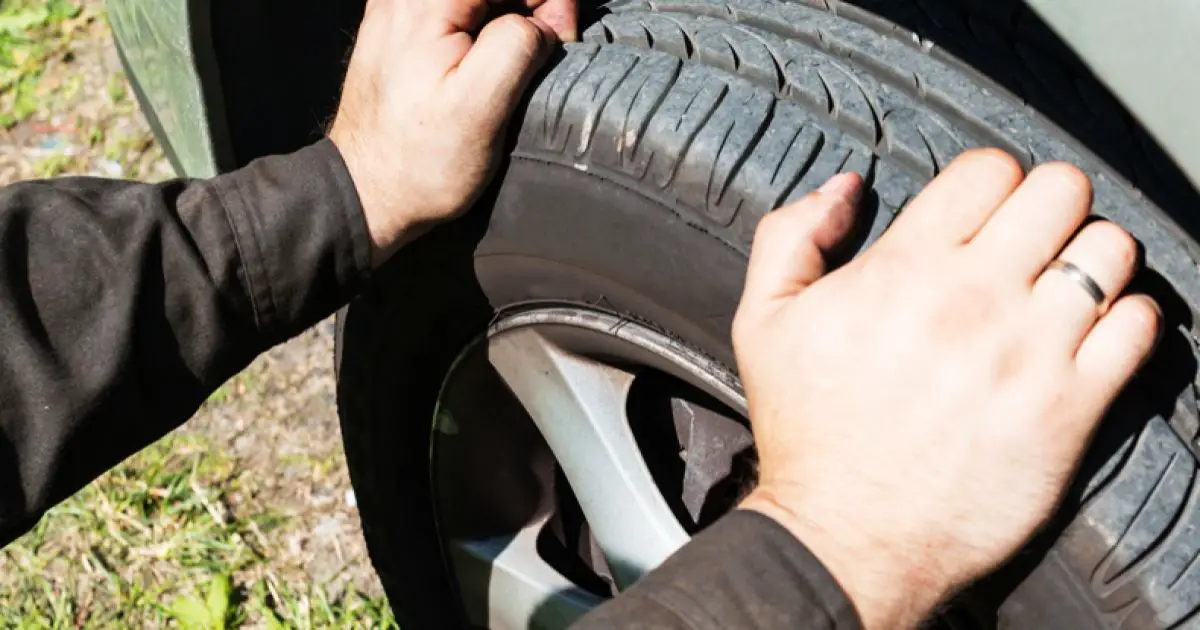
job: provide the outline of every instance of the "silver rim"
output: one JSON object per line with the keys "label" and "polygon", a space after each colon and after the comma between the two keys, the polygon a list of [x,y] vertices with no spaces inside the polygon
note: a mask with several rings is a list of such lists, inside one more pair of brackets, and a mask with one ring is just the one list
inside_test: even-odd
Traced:
{"label": "silver rim", "polygon": [[[496,320],[486,338],[466,350],[448,377],[438,407],[433,455],[441,528],[469,619],[475,625],[499,629],[562,628],[605,599],[595,586],[586,588],[545,557],[550,519],[564,520],[563,478],[584,519],[587,543],[581,554],[603,568],[603,579],[615,590],[625,589],[687,542],[689,534],[680,520],[681,504],[688,514],[699,514],[701,499],[733,466],[734,457],[750,448],[749,431],[724,415],[671,397],[669,407],[675,427],[687,426],[676,456],[683,460],[682,496],[665,497],[633,428],[649,422],[630,402],[636,382],[679,382],[704,394],[734,413],[744,416],[745,402],[735,376],[723,366],[679,342],[644,325],[591,308],[548,306],[509,313]],[[702,431],[694,428],[705,422],[718,429]]]}

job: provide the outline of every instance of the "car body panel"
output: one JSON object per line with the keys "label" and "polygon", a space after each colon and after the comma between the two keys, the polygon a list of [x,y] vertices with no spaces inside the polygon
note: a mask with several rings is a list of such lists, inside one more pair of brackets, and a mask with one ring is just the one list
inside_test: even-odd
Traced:
{"label": "car body panel", "polygon": [[219,81],[202,81],[199,69],[206,56],[204,49],[210,40],[207,27],[208,3],[195,0],[110,0],[107,4],[108,14],[126,70],[132,79],[135,92],[141,105],[177,173],[193,177],[208,177],[218,172],[217,148],[213,140],[214,133],[223,133],[222,113],[209,106],[209,101],[218,100]]}
{"label": "car body panel", "polygon": [[1190,0],[1026,0],[1029,4],[1076,53],[1148,130],[1195,185],[1200,185],[1200,118],[1195,114],[1200,98],[1200,76],[1191,70],[1200,58],[1200,4]]}

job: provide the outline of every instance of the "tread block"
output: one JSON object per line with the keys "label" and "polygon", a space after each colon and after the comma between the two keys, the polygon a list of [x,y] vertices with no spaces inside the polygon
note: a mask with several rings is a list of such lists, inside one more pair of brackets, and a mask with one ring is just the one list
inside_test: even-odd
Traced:
{"label": "tread block", "polygon": [[623,49],[604,46],[590,62],[586,69],[570,89],[563,108],[563,117],[574,122],[571,133],[567,139],[567,149],[577,157],[586,154],[592,140],[600,113],[619,85],[624,82],[641,58]]}
{"label": "tread block", "polygon": [[826,132],[811,124],[811,118],[796,107],[782,104],[775,109],[775,114],[750,157],[738,172],[728,192],[719,204],[719,215],[731,217],[741,209],[746,207],[754,216],[761,216],[781,204],[798,181],[815,155],[822,151]]}
{"label": "tread block", "polygon": [[706,125],[696,135],[684,158],[680,162],[674,188],[681,201],[693,207],[705,209],[710,217],[719,225],[728,226],[737,208],[723,207],[719,203],[733,175],[754,148],[772,112],[774,100],[769,94],[740,82],[730,84],[725,97]]}
{"label": "tread block", "polygon": [[528,143],[536,144],[540,148],[557,152],[565,149],[570,123],[560,127],[568,95],[600,50],[595,44],[569,45],[568,50],[570,54],[549,73],[532,95],[526,116],[526,123],[523,127],[522,140]]}
{"label": "tread block", "polygon": [[[831,15],[819,1],[814,5],[773,0],[631,0],[619,3],[573,47],[534,95],[520,149],[552,153],[579,169],[601,168],[640,183],[733,247],[747,253],[758,219],[774,208],[804,196],[837,171],[857,170],[869,180],[878,198],[866,242],[875,240],[927,181],[967,147],[1000,145],[1028,165],[1054,160],[1092,162],[1001,90],[963,80],[963,70],[913,34],[893,28],[894,37],[879,37],[875,31],[888,22],[858,23]],[[1115,628],[1161,628],[1191,620],[1200,603],[1200,507],[1196,507],[1195,458],[1161,419],[1113,457],[1086,490],[1088,504],[1058,545],[1062,561],[1073,568]],[[1161,225],[1145,218],[1145,200],[1093,165],[1097,212],[1127,226],[1147,245],[1147,260],[1186,294],[1200,295],[1200,272]],[[1093,99],[1085,88],[1069,87],[1069,71],[1046,62],[1035,46],[1006,44],[1010,58],[1019,60],[1029,90],[1055,90],[1062,109],[1112,125],[1120,113],[1111,102]],[[1001,46],[1005,31],[983,12],[949,12],[936,0],[888,0],[893,6],[907,3],[925,24],[952,30],[991,49]],[[1018,21],[1015,4],[990,12]],[[857,7],[837,4],[857,20],[870,15]]]}
{"label": "tread block", "polygon": [[666,188],[674,178],[680,161],[694,140],[727,95],[729,88],[725,82],[717,81],[700,67],[688,64],[683,70],[650,122],[644,141],[638,148],[634,162],[642,167],[649,164],[649,176],[657,187]]}
{"label": "tread block", "polygon": [[627,172],[638,180],[643,177],[646,164],[635,159],[640,145],[652,118],[676,81],[682,64],[680,60],[665,56],[653,56],[645,59],[635,67],[623,83],[619,85],[600,114],[591,151],[591,161]]}
{"label": "tread block", "polygon": [[[984,141],[971,141],[927,107],[921,107],[913,96],[886,83],[848,60],[797,39],[789,39],[745,25],[697,14],[696,2],[681,2],[671,5],[686,8],[693,13],[671,15],[632,13],[614,13],[603,18],[602,27],[615,33],[633,30],[634,23],[653,35],[660,31],[684,35],[689,42],[690,60],[711,62],[758,85],[773,90],[778,97],[807,106],[818,113],[824,112],[837,127],[851,132],[864,144],[900,160],[917,176],[929,178],[965,147],[989,143]],[[918,91],[916,75],[908,74],[909,90]],[[653,36],[647,40],[657,50],[659,38]],[[857,63],[870,57],[854,57]],[[739,7],[756,3],[738,2]],[[786,7],[775,10],[786,14]]]}
{"label": "tread block", "polygon": [[1096,492],[1058,542],[1063,558],[1081,575],[1088,577],[1101,609],[1109,613],[1114,628],[1168,628],[1188,617],[1200,604],[1200,511],[1196,508],[1200,495],[1195,457],[1163,418],[1155,418],[1146,426],[1134,444],[1128,458],[1103,488]]}

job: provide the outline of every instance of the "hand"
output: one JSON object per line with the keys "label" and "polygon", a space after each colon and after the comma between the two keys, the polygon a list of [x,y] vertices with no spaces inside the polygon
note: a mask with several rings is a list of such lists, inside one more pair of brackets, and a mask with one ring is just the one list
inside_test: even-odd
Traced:
{"label": "hand", "polygon": [[[868,629],[914,627],[946,596],[999,565],[1029,539],[1055,509],[1101,416],[1152,350],[1161,318],[1156,304],[1144,295],[1120,297],[1136,267],[1137,243],[1115,224],[1099,221],[1078,230],[1089,213],[1091,187],[1086,177],[1069,164],[1039,166],[1026,179],[1013,159],[997,151],[973,151],[959,158],[902,212],[890,230],[863,255],[824,278],[824,254],[847,232],[860,183],[856,175],[840,175],[815,194],[764,219],[757,233],[742,302],[734,324],[734,340],[760,457],[760,485],[742,505],[776,518],[806,543],[846,589]],[[1058,257],[1089,273],[1108,296],[1099,307],[1076,278],[1046,267]]]}
{"label": "hand", "polygon": [[495,0],[371,0],[367,5],[345,81],[341,104],[329,135],[343,155],[359,195],[374,246],[374,263],[381,264],[401,245],[432,226],[466,212],[488,181],[498,158],[504,128],[525,87],[559,41],[576,39],[576,0],[525,0],[517,3],[529,16],[511,13],[484,23]]}

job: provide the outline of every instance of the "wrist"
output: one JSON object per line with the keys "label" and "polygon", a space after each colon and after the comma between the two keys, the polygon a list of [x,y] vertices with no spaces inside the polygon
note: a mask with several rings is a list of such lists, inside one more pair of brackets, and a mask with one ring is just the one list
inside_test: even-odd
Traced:
{"label": "wrist", "polygon": [[[887,541],[864,535],[861,528],[849,523],[840,522],[832,515],[800,509],[783,500],[768,486],[760,486],[743,501],[739,508],[758,512],[778,522],[800,540],[834,577],[854,606],[866,630],[897,630],[915,628],[930,614],[950,590],[938,576],[938,572],[910,554],[897,549],[893,541]],[[822,514],[822,519],[811,518],[811,514]]]}
{"label": "wrist", "polygon": [[413,199],[404,199],[394,192],[407,187],[397,184],[396,179],[403,177],[403,173],[388,173],[392,168],[373,159],[358,148],[358,143],[353,135],[341,131],[336,124],[328,136],[340,153],[355,187],[372,247],[372,266],[377,267],[384,263],[403,245],[410,242],[434,227],[435,223],[421,218],[413,209]]}

